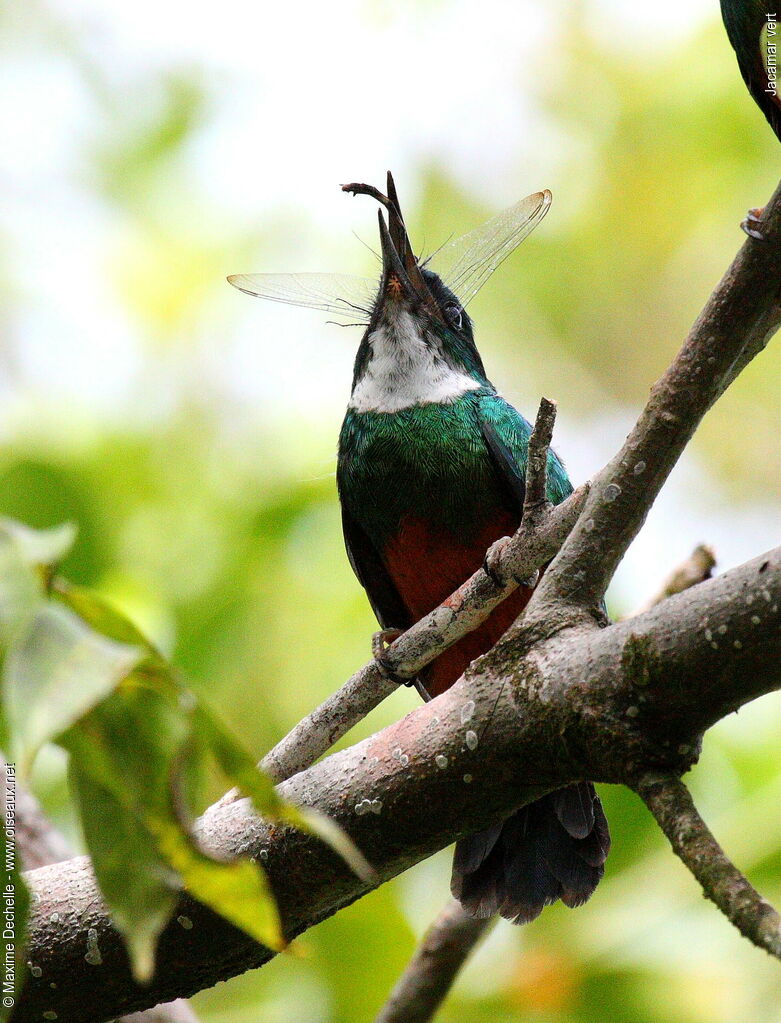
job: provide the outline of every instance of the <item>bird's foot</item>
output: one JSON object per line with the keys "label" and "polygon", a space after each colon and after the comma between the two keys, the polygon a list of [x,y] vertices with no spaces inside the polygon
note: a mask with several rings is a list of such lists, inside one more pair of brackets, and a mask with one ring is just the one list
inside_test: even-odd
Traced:
{"label": "bird's foot", "polygon": [[761,221],[764,212],[764,208],[753,208],[748,211],[746,216],[740,225],[742,229],[748,236],[757,240],[764,241],[765,237],[758,227]]}
{"label": "bird's foot", "polygon": [[[507,585],[508,577],[501,567],[501,559],[504,551],[512,537],[504,536],[493,543],[489,549],[484,560],[483,569],[497,588],[503,589]],[[539,572],[535,571],[532,576],[522,578],[512,573],[509,577],[520,585],[533,589],[539,578]]]}
{"label": "bird's foot", "polygon": [[404,630],[392,628],[381,630],[372,635],[372,655],[383,677],[398,685],[413,686],[415,680],[401,677],[390,668],[385,657],[389,645],[403,634]]}
{"label": "bird's foot", "polygon": [[503,588],[506,584],[506,579],[501,569],[501,557],[505,549],[511,538],[508,536],[504,536],[495,541],[488,550],[484,559],[483,568],[485,572],[497,588]]}

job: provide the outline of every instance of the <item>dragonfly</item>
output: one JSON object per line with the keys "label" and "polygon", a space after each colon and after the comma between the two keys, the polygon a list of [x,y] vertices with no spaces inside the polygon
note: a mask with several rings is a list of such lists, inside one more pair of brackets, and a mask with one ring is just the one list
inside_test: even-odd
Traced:
{"label": "dragonfly", "polygon": [[[495,271],[531,233],[547,214],[552,201],[551,192],[546,189],[531,194],[462,236],[447,242],[429,256],[418,261],[421,267],[436,273],[447,287],[458,296],[463,308],[472,301]],[[370,321],[377,297],[377,282],[372,278],[335,273],[255,273],[230,275],[227,281],[244,293],[271,301],[321,311],[337,318],[337,322],[366,326]]]}

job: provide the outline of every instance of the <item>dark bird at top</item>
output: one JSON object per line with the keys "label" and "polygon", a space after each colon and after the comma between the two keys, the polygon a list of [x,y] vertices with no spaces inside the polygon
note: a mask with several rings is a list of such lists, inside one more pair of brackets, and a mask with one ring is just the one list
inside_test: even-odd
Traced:
{"label": "dark bird at top", "polygon": [[[383,207],[378,212],[382,262],[381,283],[369,292],[345,277],[250,275],[230,279],[245,292],[276,300],[301,304],[368,320],[355,362],[350,400],[340,434],[336,475],[348,558],[387,638],[403,631],[440,604],[483,564],[489,546],[517,529],[522,514],[530,425],[497,391],[488,378],[474,340],[473,325],[465,306],[495,269],[547,213],[551,193],[538,191],[424,262],[415,256],[403,221],[393,180],[388,174],[387,195],[363,183],[343,186],[345,190],[374,197]],[[481,917],[498,913],[517,923],[529,921],[558,898],[571,908],[586,902],[602,876],[610,842],[607,822],[593,786],[585,779],[523,807],[506,820],[457,842],[450,888],[468,912]],[[496,608],[483,625],[460,640],[423,671],[415,684],[425,700],[447,691],[475,658],[488,651],[522,612],[533,590],[523,585]],[[548,463],[548,498],[556,504],[573,490],[561,461],[551,452]],[[479,745],[467,755],[481,755]]]}
{"label": "dark bird at top", "polygon": [[[749,92],[765,116],[777,137],[781,140],[781,97],[779,93],[778,66],[778,31],[777,10],[771,12],[765,0],[721,0],[722,17],[729,40],[736,54],[739,69]],[[762,209],[751,209],[742,225],[747,234],[761,240],[763,236],[757,226],[761,218]]]}
{"label": "dark bird at top", "polygon": [[736,54],[739,68],[747,88],[767,119],[777,137],[781,140],[781,99],[778,92],[777,70],[778,28],[775,13],[769,12],[766,0],[721,0],[721,12],[729,40]]}

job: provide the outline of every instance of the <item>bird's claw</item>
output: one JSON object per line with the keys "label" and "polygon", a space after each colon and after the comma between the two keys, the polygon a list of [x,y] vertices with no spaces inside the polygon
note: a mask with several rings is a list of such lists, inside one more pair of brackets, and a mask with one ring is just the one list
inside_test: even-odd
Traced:
{"label": "bird's claw", "polygon": [[398,675],[390,668],[385,657],[388,646],[402,635],[404,630],[392,628],[378,631],[372,635],[372,655],[383,677],[398,685],[413,686],[415,680],[402,677]]}
{"label": "bird's claw", "polygon": [[501,569],[501,557],[506,547],[510,540],[510,536],[504,536],[495,541],[488,550],[484,559],[483,568],[485,572],[497,588],[504,588],[506,581],[505,575]]}
{"label": "bird's claw", "polygon": [[755,226],[761,223],[762,216],[764,212],[764,208],[752,208],[747,212],[746,216],[740,225],[745,234],[754,239],[761,241],[766,241],[765,237],[761,231]]}
{"label": "bird's claw", "polygon": [[529,577],[520,577],[512,573],[508,576],[501,566],[501,558],[507,545],[512,537],[504,536],[493,543],[489,549],[484,560],[483,569],[497,588],[502,589],[507,585],[508,579],[514,580],[518,585],[533,589],[537,584],[540,572],[536,571]]}

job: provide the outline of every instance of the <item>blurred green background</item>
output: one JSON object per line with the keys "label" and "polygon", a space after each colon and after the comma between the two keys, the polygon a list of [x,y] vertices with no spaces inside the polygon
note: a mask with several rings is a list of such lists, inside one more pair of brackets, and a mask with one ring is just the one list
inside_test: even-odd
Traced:
{"label": "blurred green background", "polygon": [[[215,6],[109,0],[18,0],[0,8],[0,432],[0,512],[41,527],[72,519],[81,531],[65,572],[113,599],[142,624],[259,755],[367,658],[373,619],[343,554],[333,474],[336,439],[360,332],[326,325],[320,315],[251,301],[223,283],[230,272],[314,270],[376,273],[375,260],[351,233],[373,246],[374,209],[339,193],[338,181],[381,179],[393,167],[413,237],[429,250],[531,191],[550,186],[555,204],[545,223],[491,281],[471,308],[488,371],[506,395],[531,417],[541,393],[560,401],[557,445],[577,483],[610,457],[742,239],[737,226],[746,209],[769,198],[781,165],[776,141],[744,90],[714,2],[656,3],[651,11],[613,1],[339,0],[334,4],[260,5],[230,0]],[[462,976],[442,1020],[538,1023],[729,1023],[781,1021],[781,967],[748,944],[709,906],[627,791],[603,792],[615,837],[606,877],[590,905],[573,913],[557,905],[524,930],[500,925]],[[699,540],[714,544],[723,569],[778,543],[781,506],[781,359],[777,343],[747,371],[706,420],[622,567],[610,595],[614,614],[630,613]],[[195,997],[204,1021],[331,1023],[370,1021],[447,892],[450,853],[443,853],[314,930],[268,967]],[[781,902],[781,700],[768,698],[712,730],[691,781],[703,811],[728,851],[770,899]],[[74,839],[60,756],[49,750],[36,771],[38,794]],[[416,697],[403,691],[357,730],[362,735],[405,712]]]}

